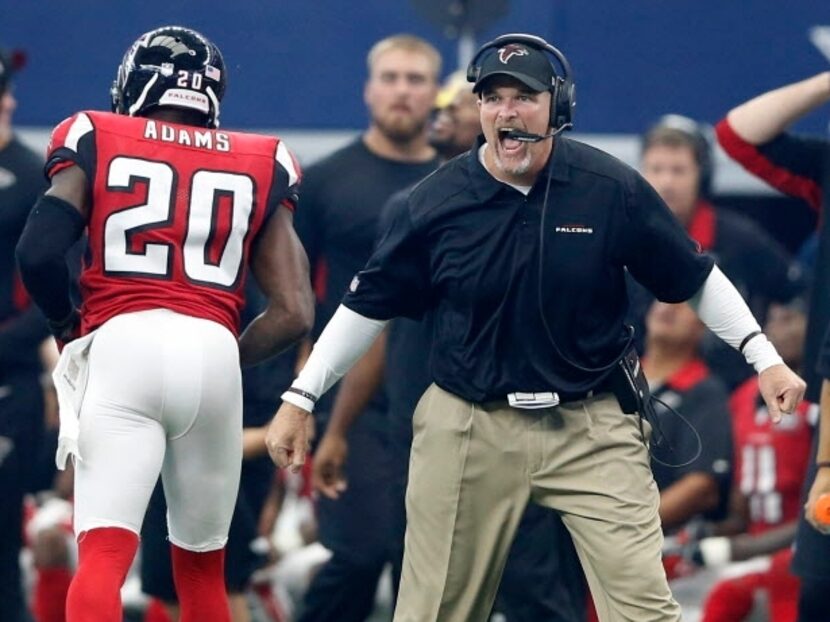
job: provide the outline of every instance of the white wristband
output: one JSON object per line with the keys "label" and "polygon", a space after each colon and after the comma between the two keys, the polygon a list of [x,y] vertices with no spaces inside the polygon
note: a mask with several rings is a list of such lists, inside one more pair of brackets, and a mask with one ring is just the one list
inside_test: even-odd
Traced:
{"label": "white wristband", "polygon": [[290,403],[310,413],[313,412],[315,402],[297,393],[290,391],[286,391],[281,395],[281,399],[285,402]]}
{"label": "white wristband", "polygon": [[731,560],[731,544],[729,538],[725,537],[711,537],[702,539],[699,544],[701,556],[706,567],[716,567],[728,564]]}
{"label": "white wristband", "polygon": [[743,354],[747,362],[759,373],[772,366],[783,363],[782,359],[771,342],[761,333],[749,340],[743,350]]}

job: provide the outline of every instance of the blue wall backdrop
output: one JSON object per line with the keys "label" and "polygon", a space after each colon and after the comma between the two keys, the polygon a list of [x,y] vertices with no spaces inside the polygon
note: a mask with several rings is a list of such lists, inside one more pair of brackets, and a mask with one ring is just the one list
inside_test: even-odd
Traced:
{"label": "blue wall backdrop", "polygon": [[[365,72],[365,53],[376,39],[405,30],[428,38],[444,53],[448,71],[457,66],[457,45],[422,17],[408,0],[305,0],[293,1],[145,0],[141,2],[0,0],[0,45],[26,49],[30,63],[16,82],[20,106],[16,119],[20,125],[49,126],[78,109],[108,107],[108,89],[123,51],[142,31],[167,23],[180,23],[200,29],[220,45],[232,72],[222,120],[227,127],[320,129],[361,128],[366,120],[361,93]],[[637,133],[659,115],[673,110],[708,121],[717,121],[729,107],[761,91],[830,68],[827,59],[808,41],[807,32],[814,25],[830,25],[830,2],[824,0],[568,0],[510,0],[508,14],[476,37],[481,42],[503,32],[526,31],[544,36],[563,50],[574,65],[578,90],[577,129],[581,132]],[[826,111],[803,121],[799,129],[825,132],[828,121]]]}

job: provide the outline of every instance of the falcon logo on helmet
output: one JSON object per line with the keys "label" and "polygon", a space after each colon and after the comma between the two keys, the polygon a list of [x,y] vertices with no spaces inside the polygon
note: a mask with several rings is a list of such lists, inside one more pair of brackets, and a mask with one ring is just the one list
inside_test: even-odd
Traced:
{"label": "falcon logo on helmet", "polygon": [[503,64],[507,64],[512,57],[526,56],[530,54],[525,47],[517,44],[509,44],[497,50],[499,59]]}
{"label": "falcon logo on helmet", "polygon": [[118,70],[111,92],[113,112],[134,116],[144,116],[148,110],[160,106],[166,106],[196,110],[204,115],[206,128],[215,128],[219,126],[219,107],[226,87],[225,66],[221,53],[217,47],[201,34],[191,29],[174,26],[167,26],[145,33],[127,51]]}

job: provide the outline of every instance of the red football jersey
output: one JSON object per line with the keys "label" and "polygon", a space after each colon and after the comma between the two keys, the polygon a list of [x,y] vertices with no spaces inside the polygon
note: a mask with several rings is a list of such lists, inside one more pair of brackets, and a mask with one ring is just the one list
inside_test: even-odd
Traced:
{"label": "red football jersey", "polygon": [[778,525],[797,519],[801,511],[800,495],[809,460],[812,434],[818,414],[818,406],[802,400],[793,415],[785,415],[779,424],[773,424],[759,393],[757,377],[748,380],[735,391],[730,401],[733,419],[736,460],[735,480],[743,494],[749,499],[750,513],[749,533],[758,534]]}
{"label": "red football jersey", "polygon": [[293,211],[301,170],[284,144],[276,137],[222,131],[102,112],[80,112],[55,127],[47,152],[46,174],[50,177],[67,166],[79,165],[89,180],[91,197],[88,224],[88,247],[81,274],[83,332],[89,332],[118,314],[160,307],[219,322],[237,335],[250,250],[265,222],[281,203]]}

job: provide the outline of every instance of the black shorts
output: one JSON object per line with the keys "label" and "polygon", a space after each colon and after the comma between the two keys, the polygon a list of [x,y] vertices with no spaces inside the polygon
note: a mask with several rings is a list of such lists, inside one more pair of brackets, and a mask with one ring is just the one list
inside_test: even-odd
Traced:
{"label": "black shorts", "polygon": [[[152,494],[142,528],[141,549],[141,571],[142,591],[147,595],[158,598],[166,602],[177,602],[173,578],[170,544],[167,538],[166,503],[160,481]],[[228,591],[232,593],[244,591],[253,573],[264,564],[265,559],[251,550],[251,543],[257,536],[257,518],[246,502],[244,492],[240,489],[229,530],[225,561],[225,580]]]}

